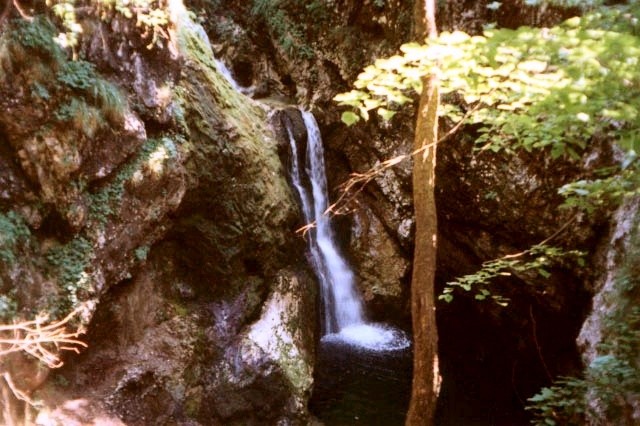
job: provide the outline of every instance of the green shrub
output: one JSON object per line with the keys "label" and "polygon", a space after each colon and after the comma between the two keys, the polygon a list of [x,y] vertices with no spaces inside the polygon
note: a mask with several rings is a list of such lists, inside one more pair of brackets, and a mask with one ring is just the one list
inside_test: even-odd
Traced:
{"label": "green shrub", "polygon": [[95,71],[95,66],[91,63],[81,60],[75,61],[67,61],[61,68],[57,77],[58,81],[72,89],[85,90],[95,86],[97,78]]}
{"label": "green shrub", "polygon": [[46,254],[46,258],[50,265],[54,267],[55,275],[64,290],[65,299],[60,302],[60,312],[67,312],[72,309],[79,301],[78,292],[82,289],[89,290],[88,278],[85,271],[90,265],[93,254],[93,248],[89,240],[82,236],[78,236],[65,245],[52,248]]}
{"label": "green shrub", "polygon": [[585,369],[581,377],[564,377],[555,382],[553,386],[544,388],[536,395],[529,399],[528,409],[534,414],[535,424],[542,425],[622,424],[629,420],[629,414],[632,410],[628,396],[640,394],[640,371],[637,367],[640,351],[640,306],[635,305],[640,293],[640,267],[637,261],[640,256],[640,218],[636,218],[634,222],[628,250],[624,257],[611,291],[606,294],[604,299],[610,311],[602,318],[600,327],[601,339],[596,347],[597,355]]}
{"label": "green shrub", "polygon": [[[631,313],[621,320],[615,313],[605,319],[605,329],[608,335],[598,349],[603,354],[595,358],[585,370],[582,378],[566,377],[557,380],[553,386],[544,388],[530,400],[527,409],[534,413],[534,425],[580,425],[587,424],[587,418],[604,422],[618,419],[629,410],[627,396],[640,394],[640,372],[635,364],[640,342],[640,307],[634,307]],[[594,403],[599,409],[594,409]]]}
{"label": "green shrub", "polygon": [[0,214],[0,259],[3,263],[12,264],[16,261],[16,249],[18,248],[19,244],[24,242],[31,236],[30,231],[23,218],[16,212],[11,211],[5,214]]}

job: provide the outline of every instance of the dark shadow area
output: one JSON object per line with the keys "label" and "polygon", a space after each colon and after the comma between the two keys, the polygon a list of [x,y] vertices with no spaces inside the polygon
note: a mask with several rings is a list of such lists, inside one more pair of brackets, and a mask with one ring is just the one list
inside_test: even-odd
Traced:
{"label": "dark shadow area", "polygon": [[[511,300],[508,306],[502,307],[491,301],[478,301],[469,296],[457,295],[451,303],[440,303],[437,312],[440,368],[443,380],[438,406],[436,425],[442,426],[522,426],[530,424],[530,416],[526,410],[527,400],[560,376],[580,374],[581,366],[580,357],[575,342],[588,307],[589,297],[585,291],[574,290],[574,298],[559,310],[545,304],[545,298],[536,298],[526,294],[509,294]],[[493,288],[499,294],[504,294],[504,287],[521,288],[531,286],[512,277]]]}

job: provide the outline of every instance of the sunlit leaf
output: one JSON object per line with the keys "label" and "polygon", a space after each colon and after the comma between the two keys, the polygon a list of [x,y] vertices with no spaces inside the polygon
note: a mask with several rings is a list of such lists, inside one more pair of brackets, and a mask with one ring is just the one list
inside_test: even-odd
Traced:
{"label": "sunlit leaf", "polygon": [[342,113],[341,118],[342,122],[349,126],[354,124],[360,120],[360,118],[358,115],[351,111],[346,111]]}
{"label": "sunlit leaf", "polygon": [[385,121],[389,121],[396,113],[395,111],[388,110],[384,108],[379,108],[377,111],[377,112]]}

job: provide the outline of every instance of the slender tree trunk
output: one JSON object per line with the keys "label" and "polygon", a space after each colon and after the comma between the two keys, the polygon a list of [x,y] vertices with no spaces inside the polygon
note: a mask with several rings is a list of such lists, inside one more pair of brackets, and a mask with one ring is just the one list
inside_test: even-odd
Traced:
{"label": "slender tree trunk", "polygon": [[[436,152],[438,136],[438,122],[437,111],[439,103],[438,85],[436,79],[432,76],[423,78],[423,89],[418,110],[414,143],[414,150],[424,150],[414,157],[413,176],[413,197],[415,217],[415,244],[411,288],[412,323],[413,327],[414,351],[412,395],[406,422],[407,426],[428,426],[433,424],[440,381],[437,351],[437,332],[435,310],[434,284],[436,264],[437,224],[436,208],[434,195],[435,181]],[[415,32],[418,39],[431,38],[438,36],[435,21],[435,0],[417,0],[415,12]]]}

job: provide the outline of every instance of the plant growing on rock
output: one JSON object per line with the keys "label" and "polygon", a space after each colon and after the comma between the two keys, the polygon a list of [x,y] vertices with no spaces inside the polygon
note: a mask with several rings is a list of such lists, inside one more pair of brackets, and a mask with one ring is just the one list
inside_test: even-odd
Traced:
{"label": "plant growing on rock", "polygon": [[27,85],[31,87],[31,99],[47,105],[44,111],[53,110],[51,116],[54,122],[68,128],[68,124],[85,136],[91,138],[98,132],[122,121],[127,108],[126,100],[114,84],[106,80],[97,73],[93,64],[82,60],[71,61],[67,59],[65,52],[54,40],[56,29],[49,19],[38,15],[31,21],[19,20],[11,22],[5,36],[0,42],[0,66],[3,72],[0,76],[5,79],[14,78],[20,81],[25,78]]}
{"label": "plant growing on rock", "polygon": [[307,35],[307,29],[305,24],[295,17],[295,13],[308,13],[312,15],[314,19],[323,20],[327,18],[329,11],[326,4],[317,0],[310,2],[295,0],[254,0],[252,3],[251,14],[260,19],[264,20],[269,31],[275,35],[281,48],[288,54],[301,59],[311,59],[314,55],[314,53]]}
{"label": "plant growing on rock", "polygon": [[554,382],[552,386],[546,387],[529,399],[528,409],[533,413],[536,425],[561,425],[604,424],[614,419],[616,424],[625,424],[638,402],[637,397],[640,393],[640,371],[637,367],[637,361],[640,354],[640,308],[633,303],[640,288],[635,262],[639,254],[637,229],[636,234],[632,239],[631,250],[626,256],[625,264],[615,280],[612,293],[608,294],[610,309],[603,319],[602,341],[597,345],[597,356],[587,365],[581,377],[563,377]]}
{"label": "plant growing on rock", "polygon": [[135,19],[136,25],[142,29],[142,38],[150,40],[147,47],[151,49],[155,46],[162,47],[162,41],[169,38],[166,30],[169,20],[164,0],[89,0],[85,2],[74,0],[47,0],[47,4],[60,20],[65,31],[58,34],[56,40],[62,47],[74,49],[78,45],[83,29],[77,18],[76,10],[79,3],[85,3],[90,12],[98,16],[103,20],[109,20],[117,14],[129,19]]}
{"label": "plant growing on rock", "polygon": [[31,235],[28,227],[24,222],[23,218],[18,214],[14,212],[9,212],[6,214],[0,214],[0,261],[7,264],[15,263],[16,257],[15,250],[16,246],[22,243]]}

